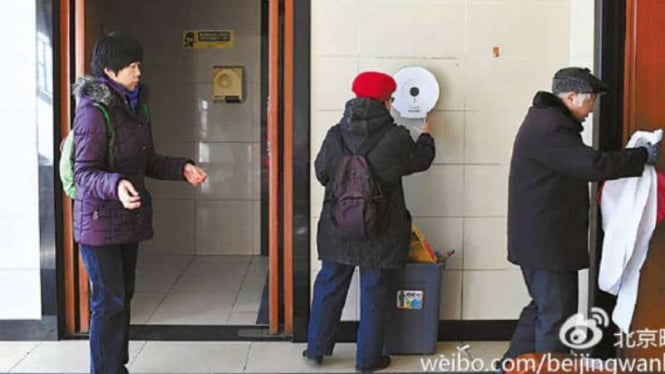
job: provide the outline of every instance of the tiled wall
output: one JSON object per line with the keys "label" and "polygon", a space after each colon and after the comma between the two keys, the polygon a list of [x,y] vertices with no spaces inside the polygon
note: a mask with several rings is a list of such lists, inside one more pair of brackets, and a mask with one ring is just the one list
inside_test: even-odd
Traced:
{"label": "tiled wall", "polygon": [[[506,227],[508,170],[514,136],[536,90],[549,89],[552,74],[576,57],[576,63],[590,64],[593,51],[593,2],[565,0],[318,0],[312,3],[312,160],[316,155],[327,129],[339,120],[346,100],[352,97],[350,87],[353,77],[360,71],[377,70],[393,73],[405,65],[421,65],[434,73],[441,87],[441,97],[430,117],[437,146],[437,157],[429,171],[405,178],[406,205],[436,250],[456,250],[443,275],[440,318],[445,319],[516,319],[528,299],[520,270],[506,260]],[[322,202],[323,188],[312,179],[312,280],[320,266],[316,256],[316,223]],[[344,313],[345,319],[358,319],[358,289],[355,280]],[[493,47],[499,47],[500,56],[493,56]]]}
{"label": "tiled wall", "polygon": [[4,11],[0,17],[0,30],[6,35],[11,35],[0,50],[0,69],[5,87],[0,93],[0,127],[5,136],[0,137],[0,174],[2,178],[0,185],[0,195],[3,199],[0,209],[0,285],[0,299],[2,303],[0,310],[0,319],[41,319],[41,307],[39,225],[37,124],[36,77],[36,13],[35,2],[26,1],[13,4],[12,11]]}
{"label": "tiled wall", "polygon": [[[194,160],[208,172],[210,178],[197,190],[184,183],[167,182],[150,180],[148,186],[154,197],[155,237],[142,245],[143,254],[189,254],[205,255],[236,254],[247,255],[260,253],[260,63],[261,31],[260,0],[203,0],[186,2],[175,0],[146,0],[138,1],[123,0],[113,2],[111,27],[133,33],[144,44],[144,80],[151,88],[151,104],[153,119],[153,131],[157,151],[162,154],[186,156]],[[246,81],[245,101],[238,105],[212,102],[212,67],[216,65],[243,65]],[[185,50],[181,42],[183,29],[229,29],[234,31],[235,47],[231,49],[207,49]]]}

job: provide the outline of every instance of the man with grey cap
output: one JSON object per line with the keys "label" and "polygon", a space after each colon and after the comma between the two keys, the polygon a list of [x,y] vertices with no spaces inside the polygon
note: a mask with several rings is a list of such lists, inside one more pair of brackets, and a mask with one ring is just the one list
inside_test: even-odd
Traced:
{"label": "man with grey cap", "polygon": [[641,176],[645,165],[654,165],[659,157],[659,144],[610,152],[601,152],[584,144],[581,137],[582,123],[593,109],[598,95],[608,91],[608,86],[584,68],[568,67],[555,73],[552,84],[552,92],[537,92],[514,141],[509,180],[508,237],[508,260],[521,268],[531,301],[522,311],[505,358],[512,358],[527,352],[566,352],[570,350],[558,339],[561,325],[578,310],[578,270],[589,267],[587,242],[589,201],[588,182]]}

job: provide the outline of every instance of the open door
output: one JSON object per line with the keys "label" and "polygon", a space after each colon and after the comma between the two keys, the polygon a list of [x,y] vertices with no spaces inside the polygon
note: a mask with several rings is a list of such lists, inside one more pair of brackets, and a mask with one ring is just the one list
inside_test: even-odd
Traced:
{"label": "open door", "polygon": [[[662,41],[665,30],[665,2],[658,0],[626,0],[626,32],[624,102],[624,143],[635,130],[653,130],[665,127],[665,106],[662,101],[665,94],[665,45]],[[665,327],[665,280],[663,276],[665,265],[665,224],[658,225],[652,238],[647,259],[641,271],[639,290],[631,331],[655,330],[656,334]],[[620,349],[619,356],[630,358],[654,358],[661,359],[665,351],[661,343],[654,346],[625,348]],[[656,167],[662,171],[665,163],[662,156]]]}
{"label": "open door", "polygon": [[[267,122],[268,188],[268,233],[269,275],[268,279],[269,333],[292,336],[293,332],[293,249],[292,238],[293,200],[292,189],[293,169],[292,165],[293,81],[293,0],[267,0],[268,6],[268,78]],[[100,23],[95,18],[111,2],[107,0],[60,0],[62,61],[60,103],[62,108],[61,131],[63,138],[68,134],[74,109],[70,85],[76,78],[86,74],[92,46],[100,31]],[[89,328],[89,293],[88,277],[78,255],[78,247],[73,243],[72,226],[72,203],[64,196],[63,231],[66,325],[66,335],[86,334]]]}

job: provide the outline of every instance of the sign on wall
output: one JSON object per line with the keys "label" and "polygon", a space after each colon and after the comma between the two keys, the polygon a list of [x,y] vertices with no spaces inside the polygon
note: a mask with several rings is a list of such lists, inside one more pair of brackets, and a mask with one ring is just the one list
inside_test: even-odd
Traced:
{"label": "sign on wall", "polygon": [[183,48],[188,49],[224,48],[234,48],[233,30],[183,30]]}

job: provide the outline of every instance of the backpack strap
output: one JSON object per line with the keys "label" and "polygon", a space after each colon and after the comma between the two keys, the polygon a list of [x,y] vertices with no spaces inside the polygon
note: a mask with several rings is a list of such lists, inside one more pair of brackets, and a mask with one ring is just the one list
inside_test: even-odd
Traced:
{"label": "backpack strap", "polygon": [[111,119],[108,110],[105,105],[98,102],[94,102],[93,105],[101,112],[105,119],[106,128],[109,135],[108,150],[109,165],[111,170],[115,169],[115,163],[113,151],[113,146],[115,142],[115,133],[113,128],[111,124]]}
{"label": "backpack strap", "polygon": [[150,109],[148,105],[149,104],[144,103],[143,105],[143,109],[145,114],[146,120],[148,124],[151,122],[151,114]]}
{"label": "backpack strap", "polygon": [[387,133],[394,127],[391,125],[383,125],[380,129],[374,136],[367,139],[362,143],[357,152],[357,154],[361,155],[366,157],[369,152],[379,143],[386,133]]}

